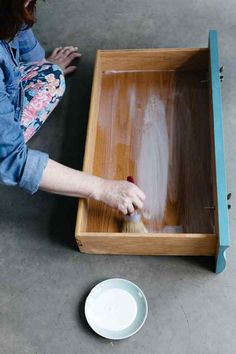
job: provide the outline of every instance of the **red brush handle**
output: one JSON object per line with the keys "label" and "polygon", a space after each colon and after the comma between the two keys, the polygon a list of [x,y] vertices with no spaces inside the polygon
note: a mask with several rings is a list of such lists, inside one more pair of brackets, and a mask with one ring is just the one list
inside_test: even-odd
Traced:
{"label": "red brush handle", "polygon": [[134,177],[132,176],[128,176],[127,178],[127,182],[128,181],[132,183],[135,184]]}
{"label": "red brush handle", "polygon": [[[135,181],[133,176],[128,176],[127,179],[127,181],[132,183],[135,184]],[[134,209],[136,210],[137,209],[134,205]]]}

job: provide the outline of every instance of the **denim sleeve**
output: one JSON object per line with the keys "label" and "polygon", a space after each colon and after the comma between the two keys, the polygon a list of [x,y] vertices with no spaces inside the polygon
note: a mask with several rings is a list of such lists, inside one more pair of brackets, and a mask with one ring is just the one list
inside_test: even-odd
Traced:
{"label": "denim sleeve", "polygon": [[2,70],[0,68],[0,183],[13,186],[17,185],[24,190],[31,194],[35,193],[38,189],[43,173],[48,161],[48,154],[39,151],[28,149],[28,148],[24,141],[23,133],[19,124],[14,118],[15,116],[15,110],[9,99],[8,95],[5,89]]}
{"label": "denim sleeve", "polygon": [[19,31],[17,35],[18,37],[19,48],[20,54],[20,61],[28,63],[29,62],[40,61],[44,59],[45,57],[45,52],[38,41],[35,37],[31,28],[22,29],[23,29]]}

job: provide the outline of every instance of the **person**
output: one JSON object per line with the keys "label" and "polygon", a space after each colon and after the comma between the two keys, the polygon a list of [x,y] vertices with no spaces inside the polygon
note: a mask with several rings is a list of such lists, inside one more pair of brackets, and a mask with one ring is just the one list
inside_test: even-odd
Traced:
{"label": "person", "polygon": [[141,209],[145,198],[144,193],[135,185],[127,181],[109,180],[70,168],[50,159],[47,153],[28,148],[27,143],[43,124],[61,99],[65,89],[65,81],[64,76],[74,71],[77,67],[72,64],[73,60],[81,56],[76,47],[70,46],[56,48],[45,60],[45,52],[33,34],[32,27],[35,21],[36,4],[37,0],[0,0],[0,183],[12,186],[17,186],[29,193],[33,194],[39,190],[69,196],[95,199],[101,201],[125,214],[132,214],[136,208]]}

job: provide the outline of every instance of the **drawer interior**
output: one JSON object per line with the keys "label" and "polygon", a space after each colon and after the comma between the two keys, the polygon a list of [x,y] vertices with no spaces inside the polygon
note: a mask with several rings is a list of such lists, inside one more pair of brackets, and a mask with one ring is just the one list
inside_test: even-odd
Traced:
{"label": "drawer interior", "polygon": [[[199,233],[210,234],[214,233],[214,226],[212,194],[211,141],[209,103],[209,89],[207,79],[209,56],[207,49],[116,51],[102,51],[98,53],[89,121],[84,170],[93,174],[111,179],[125,179],[129,175],[133,175],[138,184],[147,195],[143,211],[143,220],[150,233]],[[90,200],[80,203],[80,232],[119,233],[123,218],[118,212],[98,202]]]}

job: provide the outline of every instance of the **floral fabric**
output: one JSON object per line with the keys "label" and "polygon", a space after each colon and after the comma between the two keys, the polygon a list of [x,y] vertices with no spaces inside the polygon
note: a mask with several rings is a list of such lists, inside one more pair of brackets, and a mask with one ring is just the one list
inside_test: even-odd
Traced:
{"label": "floral fabric", "polygon": [[24,92],[23,110],[20,124],[23,131],[24,138],[26,142],[38,131],[47,118],[57,105],[63,95],[65,88],[65,81],[61,70],[57,65],[46,62],[40,62],[38,63],[24,64],[20,66],[20,68],[22,79],[22,84]]}

